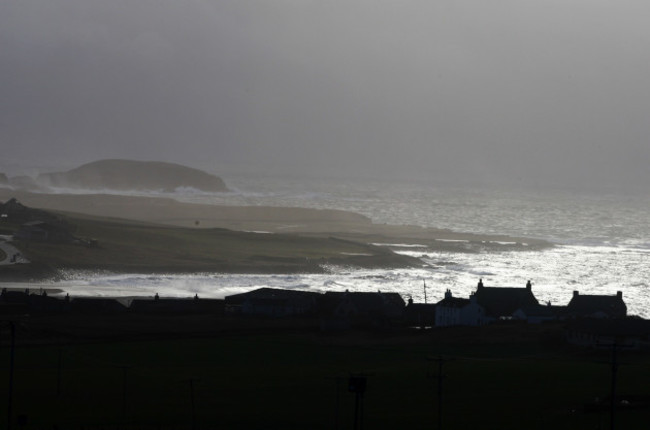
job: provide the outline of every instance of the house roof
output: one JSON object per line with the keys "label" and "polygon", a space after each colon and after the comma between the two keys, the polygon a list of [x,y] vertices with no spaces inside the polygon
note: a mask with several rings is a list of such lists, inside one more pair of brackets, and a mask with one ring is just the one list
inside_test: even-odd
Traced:
{"label": "house roof", "polygon": [[241,304],[247,300],[255,299],[280,300],[315,298],[321,296],[321,294],[315,292],[296,290],[277,289],[273,288],[263,287],[254,290],[225,297],[225,302],[230,305],[234,305]]}
{"label": "house roof", "polygon": [[602,312],[607,314],[611,317],[617,317],[625,316],[627,311],[627,307],[623,301],[621,292],[614,295],[580,295],[576,290],[573,296],[567,307],[567,311],[570,315],[579,316],[587,316]]}
{"label": "house roof", "polygon": [[414,315],[435,315],[436,309],[437,304],[425,303],[409,303],[404,310],[405,316]]}
{"label": "house roof", "polygon": [[497,318],[507,316],[511,316],[517,309],[540,304],[539,303],[530,288],[504,287],[479,287],[475,294],[476,299],[478,304],[484,307],[488,316]]}
{"label": "house roof", "polygon": [[339,300],[348,300],[360,311],[364,311],[382,308],[387,305],[404,307],[405,303],[400,294],[396,293],[368,292],[349,292],[326,292],[325,297],[330,299]]}
{"label": "house roof", "polygon": [[457,297],[447,297],[438,302],[436,306],[454,308],[461,308],[471,303],[471,300]]}
{"label": "house roof", "polygon": [[353,307],[359,314],[383,313],[390,309],[394,311],[397,310],[402,313],[406,304],[400,294],[396,293],[368,292],[330,292],[325,293],[319,301],[319,308],[321,313],[330,313],[342,304],[345,303]]}

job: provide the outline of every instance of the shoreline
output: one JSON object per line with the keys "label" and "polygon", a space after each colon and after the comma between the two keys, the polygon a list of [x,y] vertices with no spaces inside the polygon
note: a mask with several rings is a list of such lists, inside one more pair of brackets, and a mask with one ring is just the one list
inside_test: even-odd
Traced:
{"label": "shoreline", "polygon": [[[0,202],[15,198],[26,207],[54,212],[70,220],[77,230],[75,235],[99,240],[99,249],[17,242],[15,246],[30,255],[35,263],[0,267],[0,277],[3,281],[24,282],[56,278],[61,269],[80,270],[102,270],[117,273],[193,273],[268,274],[325,273],[328,265],[366,268],[421,267],[424,263],[419,258],[393,252],[416,244],[434,251],[469,253],[510,250],[523,252],[553,247],[551,243],[538,239],[518,238],[502,235],[481,235],[414,226],[375,224],[368,218],[353,212],[301,208],[246,206],[224,206],[184,203],[168,198],[92,194],[88,195],[41,194],[0,189]],[[122,241],[113,247],[108,245],[118,237]]]}

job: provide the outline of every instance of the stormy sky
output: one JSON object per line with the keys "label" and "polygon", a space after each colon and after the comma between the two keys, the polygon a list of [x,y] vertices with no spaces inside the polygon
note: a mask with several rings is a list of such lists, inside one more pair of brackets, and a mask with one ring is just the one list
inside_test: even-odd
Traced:
{"label": "stormy sky", "polygon": [[416,179],[434,182],[587,189],[623,192],[645,190],[650,182],[650,3],[646,1],[564,0],[326,0],[3,0],[0,4],[0,170],[17,170],[19,166],[71,167],[106,157],[177,162],[215,172],[254,172],[354,178]]}

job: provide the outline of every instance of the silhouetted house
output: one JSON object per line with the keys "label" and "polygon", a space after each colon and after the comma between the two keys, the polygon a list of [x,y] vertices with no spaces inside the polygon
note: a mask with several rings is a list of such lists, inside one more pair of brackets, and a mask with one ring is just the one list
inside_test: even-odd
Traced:
{"label": "silhouetted house", "polygon": [[567,309],[563,306],[542,305],[538,304],[536,305],[528,305],[518,308],[513,314],[513,318],[519,320],[523,320],[531,324],[537,324],[549,321],[554,321],[560,319]]}
{"label": "silhouetted house", "polygon": [[224,310],[224,300],[218,299],[207,299],[195,297],[196,298],[158,298],[154,299],[136,299],[132,300],[128,310],[133,313],[164,314],[223,314]]}
{"label": "silhouetted house", "polygon": [[408,326],[431,327],[435,325],[436,304],[426,303],[414,303],[412,298],[409,298],[408,303],[403,313],[403,318],[404,324]]}
{"label": "silhouetted house", "polygon": [[305,315],[314,311],[320,294],[312,292],[293,290],[276,289],[264,287],[248,292],[225,297],[225,303],[226,313],[280,317]]}
{"label": "silhouetted house", "polygon": [[478,326],[486,324],[486,315],[485,310],[482,306],[478,304],[474,294],[468,299],[453,297],[451,292],[448,288],[444,298],[436,304],[436,310],[435,323],[436,327],[461,326]]}
{"label": "silhouetted house", "polygon": [[320,313],[321,317],[321,328],[326,329],[356,327],[385,327],[398,324],[403,315],[406,304],[399,293],[365,292],[347,292],[326,292],[321,299]]}
{"label": "silhouetted house", "polygon": [[618,291],[616,295],[611,296],[607,295],[580,295],[578,291],[574,291],[573,296],[567,307],[567,316],[574,318],[622,318],[626,316],[627,311],[627,307],[623,300],[621,291]]}
{"label": "silhouetted house", "polygon": [[65,300],[48,296],[45,294],[30,294],[28,300],[30,312],[39,313],[61,313],[70,310],[70,303]]}
{"label": "silhouetted house", "polygon": [[70,305],[71,312],[82,313],[107,314],[117,314],[126,312],[127,307],[117,299],[105,298],[96,298],[85,297],[81,298],[75,298],[71,300]]}
{"label": "silhouetted house", "polygon": [[67,301],[57,298],[48,296],[44,290],[37,294],[32,293],[28,290],[22,291],[10,291],[5,288],[3,288],[0,298],[0,309],[10,311],[15,314],[16,312],[25,313],[54,313],[63,312],[69,309]]}
{"label": "silhouetted house", "polygon": [[56,223],[41,221],[31,221],[21,225],[21,226],[14,236],[15,239],[20,240],[46,242],[70,242],[74,241],[74,236],[62,225]]}
{"label": "silhouetted house", "polygon": [[4,316],[25,314],[29,312],[29,293],[27,292],[10,291],[3,287],[0,297],[0,315],[4,315]]}
{"label": "silhouetted house", "polygon": [[539,304],[532,291],[530,284],[523,288],[509,287],[486,287],[479,284],[474,296],[478,304],[482,306],[485,310],[488,322],[501,319],[512,319],[514,314],[519,309],[539,305]]}
{"label": "silhouetted house", "polygon": [[572,321],[568,323],[565,330],[568,342],[575,345],[611,349],[614,343],[618,347],[638,349],[650,347],[650,321],[642,319],[632,318],[610,319],[596,318],[585,318]]}

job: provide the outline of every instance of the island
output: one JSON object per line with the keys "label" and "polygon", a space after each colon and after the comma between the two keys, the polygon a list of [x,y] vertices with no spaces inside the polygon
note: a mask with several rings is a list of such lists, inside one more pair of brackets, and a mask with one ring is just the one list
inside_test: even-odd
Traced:
{"label": "island", "polygon": [[65,172],[61,172],[42,174],[37,177],[37,182],[44,186],[79,189],[96,190],[146,190],[172,192],[180,188],[191,188],[206,192],[221,192],[229,191],[222,179],[216,176],[200,170],[173,163],[116,159],[94,161]]}

